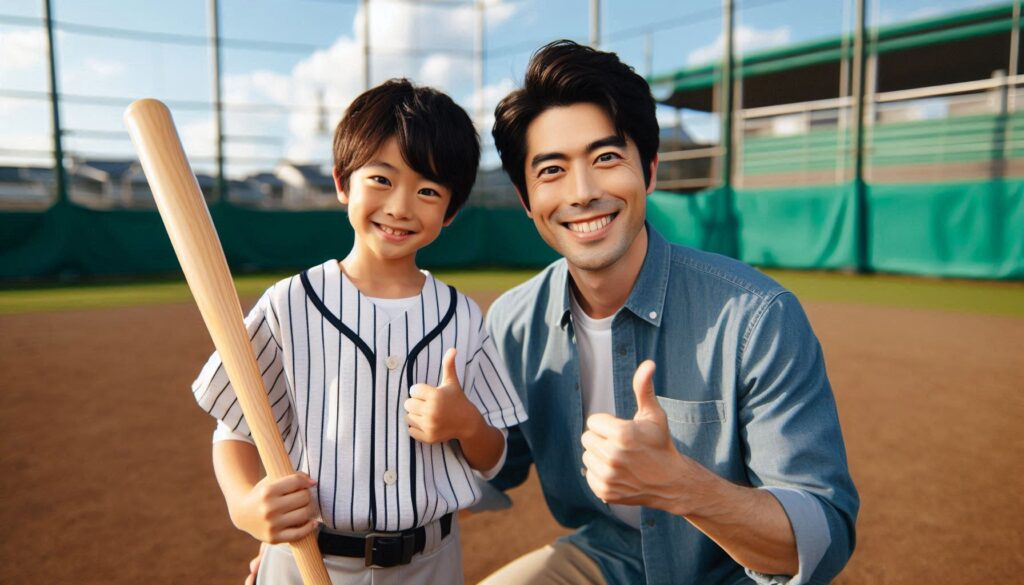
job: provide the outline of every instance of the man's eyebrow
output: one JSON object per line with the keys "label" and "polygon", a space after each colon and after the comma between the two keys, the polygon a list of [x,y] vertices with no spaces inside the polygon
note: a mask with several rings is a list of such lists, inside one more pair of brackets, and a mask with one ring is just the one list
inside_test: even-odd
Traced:
{"label": "man's eyebrow", "polygon": [[550,153],[542,153],[538,154],[531,159],[531,168],[535,168],[542,163],[551,160],[568,160],[568,158],[565,154],[556,152]]}
{"label": "man's eyebrow", "polygon": [[[625,148],[626,142],[624,137],[616,135],[611,135],[592,142],[586,146],[586,152],[589,153],[602,148],[610,146],[621,148]],[[535,168],[540,164],[549,160],[568,160],[567,155],[557,152],[541,153],[535,156],[531,160],[531,168]]]}
{"label": "man's eyebrow", "polygon": [[610,146],[622,148],[626,147],[626,141],[624,137],[616,135],[610,135],[610,136],[597,140],[589,144],[586,149],[587,152],[592,152],[599,149]]}

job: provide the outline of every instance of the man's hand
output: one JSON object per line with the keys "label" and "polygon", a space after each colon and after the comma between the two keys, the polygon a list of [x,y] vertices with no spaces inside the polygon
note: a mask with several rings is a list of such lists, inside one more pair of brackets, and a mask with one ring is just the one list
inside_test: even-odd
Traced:
{"label": "man's hand", "polygon": [[587,421],[587,430],[582,436],[582,443],[585,449],[582,460],[587,470],[586,478],[595,495],[607,503],[648,506],[677,512],[680,487],[686,485],[689,474],[700,474],[703,468],[678,452],[672,441],[666,414],[657,400],[653,387],[654,361],[646,360],[638,366],[633,379],[633,386],[637,404],[636,415],[630,420],[620,419],[608,414],[601,413],[590,416]]}
{"label": "man's hand", "polygon": [[317,522],[316,509],[309,489],[316,483],[305,473],[295,473],[274,481],[266,476],[238,501],[234,502],[229,501],[229,513],[236,527],[248,533],[262,542],[273,544],[295,541],[311,533],[316,529]]}
{"label": "man's hand", "polygon": [[410,436],[420,442],[431,444],[457,439],[465,439],[479,432],[480,426],[486,424],[478,409],[473,405],[463,391],[457,376],[455,360],[457,350],[450,348],[443,357],[443,372],[440,386],[434,387],[427,384],[415,384],[410,389],[410,397],[404,404]]}

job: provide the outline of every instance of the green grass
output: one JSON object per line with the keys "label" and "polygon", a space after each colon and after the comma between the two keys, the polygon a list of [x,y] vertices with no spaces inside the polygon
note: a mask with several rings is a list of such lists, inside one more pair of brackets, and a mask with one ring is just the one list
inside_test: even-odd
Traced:
{"label": "green grass", "polygon": [[[768,274],[796,293],[801,300],[891,306],[1011,316],[1024,318],[1024,283],[979,282],[880,275],[866,276],[832,273],[768,270]],[[116,282],[101,284],[38,287],[0,290],[0,314],[40,312],[191,302],[191,296],[184,281],[165,280],[132,283]],[[438,277],[467,293],[505,290],[528,279],[535,272],[530,270],[477,269],[436,271]],[[235,279],[236,286],[242,298],[254,298],[286,274],[241,275]]]}
{"label": "green grass", "polygon": [[[98,284],[72,285],[50,285],[38,288],[22,287],[0,291],[0,314],[58,311],[190,302],[192,298],[184,280],[161,280],[138,282],[114,282]],[[536,272],[531,270],[505,270],[484,269],[441,271],[434,273],[444,281],[467,293],[506,290],[530,278]],[[284,273],[244,275],[235,278],[235,285],[241,298],[256,298],[272,284],[289,275]]]}
{"label": "green grass", "polygon": [[867,276],[836,273],[765,270],[768,274],[797,295],[801,300],[874,305],[942,310],[958,312],[1024,317],[1024,283],[1008,282],[948,280],[888,275],[871,275]]}

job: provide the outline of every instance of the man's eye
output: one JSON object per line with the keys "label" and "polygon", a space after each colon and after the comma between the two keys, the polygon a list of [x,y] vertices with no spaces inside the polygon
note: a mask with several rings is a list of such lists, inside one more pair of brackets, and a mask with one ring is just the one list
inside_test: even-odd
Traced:
{"label": "man's eye", "polygon": [[608,152],[602,154],[597,157],[597,162],[608,162],[622,158],[616,153],[612,152]]}
{"label": "man's eye", "polygon": [[539,172],[537,176],[549,175],[553,175],[559,173],[562,169],[557,166],[550,166],[542,168]]}
{"label": "man's eye", "polygon": [[372,176],[368,178],[374,182],[375,182],[381,185],[389,186],[392,184],[388,178],[381,176]]}

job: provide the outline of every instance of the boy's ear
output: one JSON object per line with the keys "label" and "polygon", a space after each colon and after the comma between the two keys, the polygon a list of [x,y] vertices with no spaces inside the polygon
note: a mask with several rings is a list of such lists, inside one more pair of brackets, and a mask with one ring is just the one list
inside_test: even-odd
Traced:
{"label": "boy's ear", "polygon": [[532,219],[532,214],[531,210],[527,206],[525,202],[525,198],[523,197],[521,192],[518,187],[512,185],[520,202],[527,216]]}
{"label": "boy's ear", "polygon": [[448,227],[458,215],[458,209],[456,212],[446,219],[444,221],[442,225],[444,227]]}
{"label": "boy's ear", "polygon": [[334,168],[332,171],[332,175],[334,182],[338,199],[341,204],[346,205],[348,204],[348,197],[344,191],[338,169]]}

